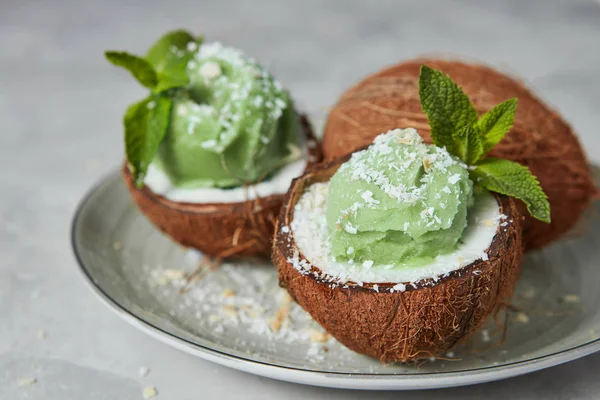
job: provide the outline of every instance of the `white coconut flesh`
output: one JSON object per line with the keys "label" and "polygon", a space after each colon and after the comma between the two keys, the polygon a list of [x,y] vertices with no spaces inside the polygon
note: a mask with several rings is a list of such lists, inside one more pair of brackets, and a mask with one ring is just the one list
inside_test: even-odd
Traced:
{"label": "white coconut flesh", "polygon": [[152,164],[149,167],[144,182],[149,189],[154,193],[162,196],[172,201],[190,203],[234,203],[272,195],[285,193],[289,188],[291,181],[303,173],[307,163],[306,159],[300,159],[287,164],[281,168],[267,180],[246,187],[242,186],[228,189],[214,188],[182,188],[175,186],[167,175],[160,169]]}
{"label": "white coconut flesh", "polygon": [[[437,280],[480,259],[488,260],[487,252],[499,227],[505,230],[510,222],[505,215],[501,214],[496,198],[488,192],[482,192],[475,195],[475,205],[469,209],[467,226],[454,252],[437,256],[431,263],[424,265],[378,265],[369,260],[358,262],[335,260],[330,254],[330,242],[326,219],[328,192],[328,183],[315,183],[308,187],[295,206],[293,220],[290,227],[282,227],[284,231],[291,231],[297,246],[309,263],[302,262],[296,254],[287,261],[302,273],[308,273],[314,266],[320,270],[324,279],[341,284],[352,282],[359,285],[366,283],[397,283],[393,290],[404,291],[407,285],[427,279]],[[372,288],[378,290],[377,285]]]}

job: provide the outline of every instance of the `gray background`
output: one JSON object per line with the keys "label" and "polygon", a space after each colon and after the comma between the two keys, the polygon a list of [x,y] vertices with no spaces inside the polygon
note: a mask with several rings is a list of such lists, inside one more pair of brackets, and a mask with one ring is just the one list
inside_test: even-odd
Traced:
{"label": "gray background", "polygon": [[[432,52],[445,52],[485,61],[525,78],[575,126],[592,160],[599,163],[600,87],[600,5],[596,0],[480,1],[268,1],[45,1],[3,0],[0,5],[0,194],[0,399],[141,399],[143,386],[156,385],[160,399],[273,398],[303,399],[308,398],[370,399],[397,398],[509,398],[592,399],[600,394],[600,354],[508,381],[448,390],[404,393],[365,393],[305,387],[244,374],[192,358],[146,337],[113,314],[84,286],[69,247],[69,221],[79,199],[98,178],[118,164],[122,156],[121,116],[126,105],[144,94],[130,77],[103,61],[102,51],[111,48],[142,52],[149,43],[166,30],[183,27],[239,47],[261,60],[289,87],[302,108],[323,113],[344,88],[366,74],[401,59]],[[18,387],[18,379],[35,376],[39,383],[28,387]],[[151,368],[150,375],[142,379],[137,372],[142,365]],[[37,338],[38,329],[47,331],[47,339]]]}

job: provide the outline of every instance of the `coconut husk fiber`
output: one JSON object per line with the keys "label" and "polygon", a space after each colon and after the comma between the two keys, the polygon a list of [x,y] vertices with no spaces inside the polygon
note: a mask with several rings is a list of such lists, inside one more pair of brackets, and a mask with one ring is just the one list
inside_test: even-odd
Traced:
{"label": "coconut husk fiber", "polygon": [[325,128],[323,140],[323,151],[326,159],[333,159],[368,144],[380,133],[396,128],[415,127],[426,141],[431,142],[428,119],[421,109],[418,91],[418,81],[420,66],[424,64],[448,74],[468,95],[480,115],[486,112],[496,105],[512,97],[519,98],[514,127],[491,152],[490,156],[513,160],[529,167],[538,178],[550,201],[552,223],[548,225],[530,217],[522,203],[517,202],[524,217],[524,238],[527,249],[540,248],[561,237],[573,227],[598,192],[593,182],[585,153],[571,128],[556,111],[548,107],[520,82],[485,66],[455,61],[423,58],[412,60],[387,68],[364,79],[344,92],[330,113]]}
{"label": "coconut husk fiber", "polygon": [[[405,292],[391,290],[397,283],[379,283],[376,292],[372,283],[364,283],[360,286],[353,282],[335,284],[335,278],[322,273],[318,265],[312,265],[310,260],[306,259],[298,247],[290,230],[281,227],[290,227],[294,217],[294,206],[306,188],[314,182],[327,182],[345,158],[315,168],[294,182],[284,201],[274,241],[273,260],[278,270],[280,285],[326,330],[340,342],[354,351],[379,359],[383,362],[408,362],[443,354],[475,332],[488,318],[502,307],[511,295],[521,272],[522,248],[522,230],[515,203],[512,199],[504,196],[497,196],[501,212],[514,222],[499,228],[488,251],[489,261],[479,260],[435,281],[431,279],[416,282],[413,286],[407,282]],[[309,267],[302,268],[303,263]]]}
{"label": "coconut husk fiber", "polygon": [[[122,176],[137,207],[155,226],[174,240],[184,246],[198,249],[207,255],[220,258],[253,256],[266,257],[270,255],[272,238],[276,221],[284,196],[280,194],[257,198],[243,202],[225,203],[185,203],[172,201],[154,193],[146,186],[139,188],[135,186],[133,178],[125,162],[122,168]],[[320,146],[315,138],[311,127],[306,117],[302,116],[301,123],[306,140],[308,153],[307,168],[321,160],[322,156]]]}

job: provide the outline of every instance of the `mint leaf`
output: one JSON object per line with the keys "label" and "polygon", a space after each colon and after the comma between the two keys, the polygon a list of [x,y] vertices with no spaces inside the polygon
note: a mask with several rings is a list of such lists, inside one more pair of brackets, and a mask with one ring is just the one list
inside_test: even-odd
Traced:
{"label": "mint leaf", "polygon": [[489,158],[480,161],[510,130],[514,122],[517,103],[516,98],[503,102],[478,119],[477,113],[469,99],[459,86],[443,73],[422,65],[419,78],[419,94],[422,108],[429,121],[433,143],[438,146],[445,147],[452,154],[459,157],[468,165],[475,165],[469,169],[472,180],[491,191],[514,197],[523,201],[532,216],[549,224],[551,218],[549,202],[538,181],[528,168],[517,163],[503,159]]}
{"label": "mint leaf", "polygon": [[467,125],[452,134],[455,142],[456,155],[469,165],[473,164],[479,160],[483,154],[483,145],[481,137],[477,129],[471,125]]}
{"label": "mint leaf", "polygon": [[[156,67],[160,71],[166,68],[171,68],[174,66],[182,63],[181,56],[187,54],[194,53],[200,43],[188,32],[183,30],[175,30],[167,33],[162,36],[152,44],[146,55],[146,59]],[[192,50],[188,50],[188,44],[191,42],[195,44],[190,46]],[[179,57],[177,53],[181,54]]]}
{"label": "mint leaf", "polygon": [[514,98],[497,105],[481,117],[477,123],[477,125],[484,139],[483,142],[483,148],[484,154],[487,154],[495,145],[499,143],[502,139],[510,130],[513,124],[518,101],[518,98]]}
{"label": "mint leaf", "polygon": [[106,58],[113,64],[126,69],[144,86],[151,89],[155,87],[158,81],[158,78],[156,72],[150,63],[144,59],[126,52],[110,51],[106,51],[105,54]]}
{"label": "mint leaf", "polygon": [[170,98],[153,95],[145,99],[132,105],[128,108],[124,117],[125,135],[125,143],[127,159],[131,167],[135,182],[138,187],[142,187],[148,167],[157,151],[159,145],[167,132],[173,102]]}
{"label": "mint leaf", "polygon": [[541,188],[537,179],[528,168],[518,163],[502,159],[492,158],[486,158],[469,171],[473,181],[481,185],[491,191],[510,196],[521,200],[525,203],[530,214],[537,219],[550,224],[550,206],[546,195]]}
{"label": "mint leaf", "polygon": [[453,133],[466,126],[476,124],[478,115],[469,99],[459,86],[443,73],[422,65],[419,78],[419,91],[421,106],[429,121],[432,139],[437,146],[444,147],[451,153],[456,155]]}
{"label": "mint leaf", "polygon": [[180,86],[186,86],[189,82],[189,77],[186,72],[186,67],[188,62],[192,58],[201,42],[201,39],[196,39],[189,32],[182,30],[176,30],[167,33],[160,38],[151,46],[146,55],[146,59],[152,64],[157,71],[161,83],[160,89],[165,90],[169,88]]}
{"label": "mint leaf", "polygon": [[179,75],[167,76],[162,75],[159,77],[159,81],[157,85],[153,90],[157,93],[161,93],[166,91],[170,89],[181,87],[188,85],[190,81],[188,74],[177,74]]}

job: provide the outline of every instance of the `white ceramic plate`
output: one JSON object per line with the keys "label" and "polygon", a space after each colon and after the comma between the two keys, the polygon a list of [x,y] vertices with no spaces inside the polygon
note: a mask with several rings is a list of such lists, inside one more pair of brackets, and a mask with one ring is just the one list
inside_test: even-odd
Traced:
{"label": "white ceramic plate", "polygon": [[[427,361],[417,365],[383,365],[377,361],[354,353],[328,337],[318,325],[279,288],[274,268],[267,262],[236,262],[223,264],[216,269],[209,267],[198,252],[181,248],[151,226],[133,205],[118,173],[113,172],[92,189],[79,206],[72,224],[72,241],[75,254],[86,281],[102,300],[128,322],[161,341],[193,355],[240,370],[281,380],[313,385],[371,390],[436,388],[478,383],[506,378],[530,372],[582,357],[600,349],[600,292],[597,287],[600,277],[600,216],[594,208],[587,219],[589,228],[576,237],[564,240],[545,250],[527,255],[523,275],[512,303],[516,309],[507,314],[505,341],[501,329],[492,321],[468,343],[441,359]],[[197,279],[188,284],[185,279],[201,265]],[[504,323],[504,314],[498,319]]]}

